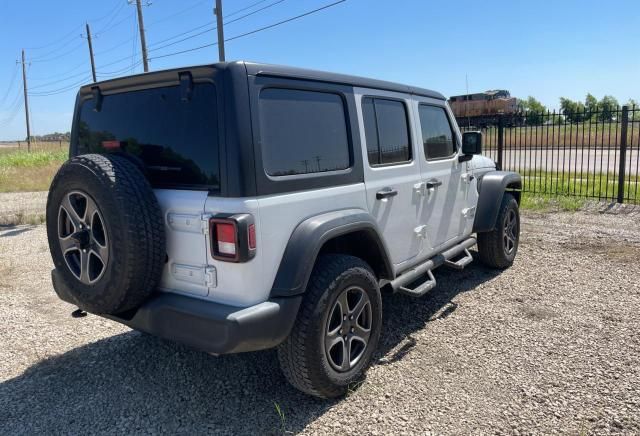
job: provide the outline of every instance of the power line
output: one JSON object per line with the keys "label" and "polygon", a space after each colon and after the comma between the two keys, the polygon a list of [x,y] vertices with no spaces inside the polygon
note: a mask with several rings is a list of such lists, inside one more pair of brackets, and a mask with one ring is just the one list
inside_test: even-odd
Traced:
{"label": "power line", "polygon": [[[153,51],[170,46],[215,30],[216,30],[215,22],[211,21],[207,23],[164,39],[151,44],[149,46],[154,48],[148,51]],[[285,1],[286,0],[278,0],[266,6],[224,23],[226,25],[236,22],[262,11]],[[168,41],[206,27],[213,25],[213,27],[211,28],[175,42],[159,47],[154,47],[164,42]],[[262,0],[249,6],[226,15],[225,18],[230,17],[259,4],[263,3],[268,0]]]}
{"label": "power line", "polygon": [[[65,81],[71,79],[82,76],[86,76],[88,73],[87,71],[83,71],[83,72],[72,75],[64,78],[65,79],[56,80],[44,83],[34,86],[30,86],[31,91],[32,90],[34,89],[45,88],[51,85],[55,85]],[[86,62],[83,62],[83,66],[84,64]]]}
{"label": "power line", "polygon": [[83,47],[84,47],[84,42],[80,42],[79,44],[75,46],[71,49],[61,54],[55,55],[57,56],[50,57],[31,59],[30,63],[31,62],[40,63],[44,63],[59,60],[59,59],[68,55],[74,52]]}
{"label": "power line", "polygon": [[76,71],[81,67],[85,65],[86,61],[82,61],[82,62],[73,67],[69,70],[63,73],[61,73],[54,75],[49,75],[46,77],[31,77],[30,75],[29,79],[33,81],[34,79],[35,81],[48,80],[54,78],[60,77],[67,76],[67,74],[72,73]]}
{"label": "power line", "polygon": [[174,17],[182,14],[193,9],[201,4],[206,3],[204,2],[208,2],[211,0],[201,0],[197,2],[186,8],[169,15],[161,18],[157,20],[150,22],[147,27],[149,27],[158,23],[165,21]]}
{"label": "power line", "polygon": [[11,112],[8,117],[2,120],[0,120],[0,126],[5,126],[11,123],[15,118],[22,108],[23,104],[24,104],[22,100],[18,98],[17,102],[19,103],[11,110]]}
{"label": "power line", "polygon": [[268,0],[261,0],[252,4],[241,9],[235,11],[231,13],[227,14],[225,18],[231,17],[232,16],[249,9],[253,8],[253,7],[258,5],[267,1]]}
{"label": "power line", "polygon": [[119,74],[129,71],[141,64],[143,62],[140,60],[138,61],[134,61],[132,64],[125,67],[121,69],[115,71],[103,72],[97,72],[98,77],[112,77]]}
{"label": "power line", "polygon": [[[234,40],[260,32],[266,30],[273,28],[278,26],[304,17],[321,11],[328,8],[335,6],[346,1],[347,0],[340,0],[307,12],[257,29],[225,39],[225,42]],[[213,43],[207,44],[189,49],[179,51],[162,55],[155,56],[149,59],[150,60],[158,59],[194,51],[210,47],[217,45],[217,41]]]}
{"label": "power line", "polygon": [[88,76],[79,81],[75,82],[74,83],[61,88],[48,90],[43,91],[34,93],[29,92],[29,96],[44,96],[53,95],[65,92],[81,85],[87,83],[91,81],[90,74]]}
{"label": "power line", "polygon": [[[109,28],[109,27],[113,21],[120,13],[123,9],[126,4],[127,3],[123,0],[118,0],[121,2],[120,3],[116,5],[116,6],[109,15],[111,15],[109,19],[102,29],[101,29],[95,33],[97,35],[102,32],[103,32],[105,28]],[[99,20],[91,20],[94,21],[101,21],[101,19]]]}
{"label": "power line", "polygon": [[[196,37],[209,32],[216,30],[218,28],[215,26],[210,29],[205,30],[173,42],[148,50],[151,52],[159,50],[185,41]],[[269,8],[286,1],[287,0],[278,0],[261,8],[229,21],[224,23],[225,26],[232,23],[239,21]],[[191,31],[196,30],[192,29]]]}
{"label": "power line", "polygon": [[[215,24],[211,21],[203,25],[199,26],[198,26],[187,31],[182,32],[165,39],[156,42],[151,44],[149,44],[149,48],[154,46],[173,39],[192,32],[203,28]],[[209,30],[210,31],[214,29]]]}
{"label": "power line", "polygon": [[[131,15],[128,15],[115,23],[108,27],[102,28],[98,33],[97,31],[96,36],[100,35],[106,32],[107,31],[112,29],[118,26],[127,20],[130,16]],[[134,14],[134,12],[131,13]]]}
{"label": "power line", "polygon": [[38,50],[56,45],[57,44],[61,41],[65,40],[70,36],[71,36],[76,33],[78,29],[81,29],[82,25],[78,25],[71,31],[69,33],[62,37],[54,41],[41,46],[35,47],[27,47],[24,49],[33,50]]}
{"label": "power line", "polygon": [[18,65],[16,63],[8,86],[6,91],[0,101],[0,107],[4,104],[11,90],[12,88],[13,90],[13,85],[17,76],[18,69]]}

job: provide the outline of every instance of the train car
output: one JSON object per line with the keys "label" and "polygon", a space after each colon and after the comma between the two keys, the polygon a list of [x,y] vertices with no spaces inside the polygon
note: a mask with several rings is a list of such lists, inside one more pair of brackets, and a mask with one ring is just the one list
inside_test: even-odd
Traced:
{"label": "train car", "polygon": [[511,97],[509,91],[505,90],[490,90],[482,93],[479,93],[455,96],[450,97],[449,103],[454,114],[460,126],[467,126],[484,127],[497,124],[498,116],[504,115],[511,119],[517,116],[519,110],[517,98]]}

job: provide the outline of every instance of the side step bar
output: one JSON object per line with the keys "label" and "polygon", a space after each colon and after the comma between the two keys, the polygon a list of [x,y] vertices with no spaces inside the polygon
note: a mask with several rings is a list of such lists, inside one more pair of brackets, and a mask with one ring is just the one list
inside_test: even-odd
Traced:
{"label": "side step bar", "polygon": [[[468,249],[477,243],[476,238],[471,237],[437,255],[423,263],[405,272],[389,283],[395,292],[396,291],[415,297],[419,297],[425,294],[436,285],[436,281],[432,273],[432,270],[442,265],[446,265],[458,269],[462,269],[471,262],[472,257]],[[428,276],[427,280],[416,288],[412,289],[405,287],[426,274]],[[449,260],[460,255],[462,252],[466,256],[455,262]]]}

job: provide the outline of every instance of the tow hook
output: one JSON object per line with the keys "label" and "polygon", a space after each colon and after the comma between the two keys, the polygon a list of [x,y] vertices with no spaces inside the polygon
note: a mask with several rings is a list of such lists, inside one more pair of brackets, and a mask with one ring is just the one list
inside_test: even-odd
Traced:
{"label": "tow hook", "polygon": [[73,318],[80,318],[85,317],[87,316],[87,312],[79,308],[70,313]]}

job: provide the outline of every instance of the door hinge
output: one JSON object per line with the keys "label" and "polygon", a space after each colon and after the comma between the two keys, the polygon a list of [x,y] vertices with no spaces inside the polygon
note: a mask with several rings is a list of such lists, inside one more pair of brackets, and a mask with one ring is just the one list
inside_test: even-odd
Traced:
{"label": "door hinge", "polygon": [[462,181],[466,183],[470,183],[474,180],[475,176],[473,174],[469,173],[465,173],[461,175],[461,177]]}
{"label": "door hinge", "polygon": [[415,236],[422,239],[426,239],[427,235],[427,227],[426,225],[422,225],[415,228],[414,229]]}
{"label": "door hinge", "polygon": [[464,218],[473,218],[475,215],[476,209],[475,205],[474,207],[466,208],[465,207],[462,211],[462,214]]}
{"label": "door hinge", "polygon": [[209,221],[212,217],[214,215],[210,214],[202,214],[201,217],[201,229],[202,233],[208,236],[210,231]]}
{"label": "door hinge", "polygon": [[413,188],[414,192],[416,195],[425,196],[426,194],[426,184],[425,182],[422,182],[414,184]]}
{"label": "door hinge", "polygon": [[217,287],[217,271],[215,267],[211,266],[207,266],[206,268],[205,266],[205,284],[207,288],[213,288]]}

